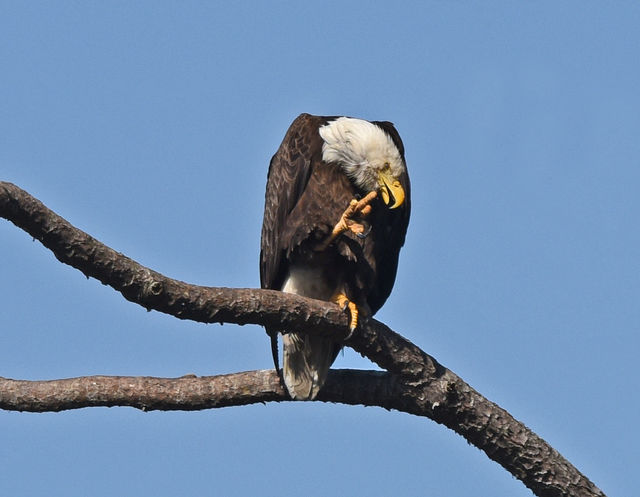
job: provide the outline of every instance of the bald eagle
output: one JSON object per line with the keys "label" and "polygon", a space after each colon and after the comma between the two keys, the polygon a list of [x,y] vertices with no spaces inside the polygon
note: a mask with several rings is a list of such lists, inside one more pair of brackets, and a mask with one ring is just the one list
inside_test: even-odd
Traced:
{"label": "bald eagle", "polygon": [[[410,186],[401,138],[392,123],[341,117],[325,117],[302,114],[293,121],[270,164],[267,182],[261,242],[260,265],[261,287],[337,303],[349,311],[351,332],[357,326],[358,320],[373,315],[387,300],[395,280],[400,249],[404,244],[410,213]],[[291,332],[283,332],[283,380],[292,399],[312,400],[316,397],[342,345],[328,338]],[[277,369],[277,330],[269,330]]]}

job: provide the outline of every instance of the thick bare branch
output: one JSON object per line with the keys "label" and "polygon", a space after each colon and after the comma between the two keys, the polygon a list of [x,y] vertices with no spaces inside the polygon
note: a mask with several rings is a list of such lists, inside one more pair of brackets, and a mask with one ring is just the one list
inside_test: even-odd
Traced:
{"label": "thick bare branch", "polygon": [[[338,339],[347,333],[348,317],[334,304],[270,290],[205,287],[193,285],[169,278],[140,264],[107,246],[75,227],[23,190],[10,183],[0,181],[0,215],[28,233],[53,252],[60,261],[79,270],[88,277],[93,277],[120,292],[127,299],[144,307],[185,319],[207,323],[256,324],[275,328],[303,330],[307,333],[331,335]],[[419,377],[434,373],[438,365],[416,346],[377,321],[372,320],[352,336],[348,345],[390,372]]]}
{"label": "thick bare branch", "polygon": [[[376,320],[361,325],[347,344],[385,369],[390,373],[333,371],[318,398],[324,401],[380,406],[430,418],[451,428],[503,466],[539,496],[600,496],[605,495],[556,451],[507,412],[486,399],[454,374],[413,344]],[[181,318],[204,322],[250,323],[289,330],[344,337],[347,327],[347,317],[333,304],[267,290],[200,287],[168,278],[139,264],[106,246],[73,226],[15,185],[0,182],[0,214],[39,240],[60,260],[122,293],[125,298],[140,305]],[[277,382],[275,372],[260,371],[206,378],[180,378],[176,379],[91,377],[49,382],[0,381],[0,408],[42,411],[102,405],[125,405],[149,409],[197,409],[284,400],[285,394]]]}

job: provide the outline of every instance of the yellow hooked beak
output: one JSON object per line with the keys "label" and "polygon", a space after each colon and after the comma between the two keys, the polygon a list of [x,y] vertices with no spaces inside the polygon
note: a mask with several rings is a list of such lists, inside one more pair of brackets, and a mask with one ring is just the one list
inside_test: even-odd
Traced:
{"label": "yellow hooked beak", "polygon": [[[391,209],[396,208],[403,204],[405,197],[405,193],[399,181],[392,176],[390,168],[386,167],[378,173],[378,181],[380,193],[383,201]],[[393,205],[389,205],[391,201],[394,201]]]}

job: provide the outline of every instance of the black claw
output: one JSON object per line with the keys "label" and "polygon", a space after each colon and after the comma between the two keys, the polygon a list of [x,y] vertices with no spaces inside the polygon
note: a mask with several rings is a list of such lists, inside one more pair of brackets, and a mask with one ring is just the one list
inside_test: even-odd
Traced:
{"label": "black claw", "polygon": [[356,236],[361,239],[365,239],[370,233],[372,229],[372,225],[369,225],[369,226],[366,232],[362,233],[357,233]]}
{"label": "black claw", "polygon": [[355,327],[351,327],[350,325],[349,330],[349,332],[344,339],[344,341],[345,341],[349,340],[352,336],[355,330]]}

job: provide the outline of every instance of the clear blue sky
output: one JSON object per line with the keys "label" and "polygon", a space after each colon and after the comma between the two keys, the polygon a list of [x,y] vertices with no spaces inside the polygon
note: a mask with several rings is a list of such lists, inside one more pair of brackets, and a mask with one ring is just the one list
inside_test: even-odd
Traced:
{"label": "clear blue sky", "polygon": [[[432,1],[401,4],[358,2],[133,2],[0,2],[0,179],[17,183],[74,224],[119,251],[168,276],[203,285],[257,287],[259,241],[267,167],[290,122],[301,112],[393,120],[404,139],[413,187],[413,214],[394,292],[378,317],[449,367],[552,444],[610,496],[636,495],[640,460],[638,380],[640,268],[640,8],[636,1],[524,2]],[[190,413],[140,412],[130,408],[100,408],[53,414],[0,413],[0,494],[26,496],[200,495],[529,496],[527,488],[453,432],[428,420],[379,409],[315,403],[282,403]],[[44,247],[4,220],[0,224],[0,375],[13,378],[50,379],[95,374],[177,376],[189,373],[206,375],[272,367],[267,339],[261,328],[193,324],[139,308],[108,288],[59,263]],[[349,348],[335,367],[373,367]]]}

